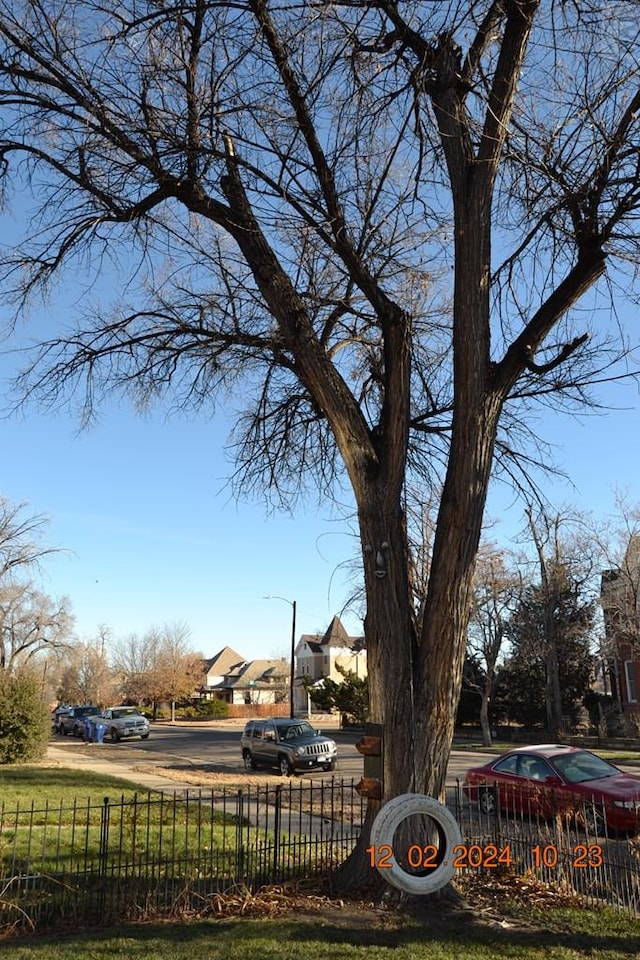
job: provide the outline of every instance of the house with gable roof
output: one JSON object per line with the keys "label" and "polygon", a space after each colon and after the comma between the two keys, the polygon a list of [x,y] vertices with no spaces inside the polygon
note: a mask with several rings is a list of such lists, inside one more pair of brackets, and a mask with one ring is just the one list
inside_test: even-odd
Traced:
{"label": "house with gable roof", "polygon": [[279,703],[288,701],[289,693],[289,665],[285,659],[258,659],[234,666],[225,676],[220,687],[228,703],[250,705]]}
{"label": "house with gable roof", "polygon": [[203,673],[204,681],[199,691],[200,696],[210,699],[220,699],[230,704],[246,705],[276,703],[288,701],[289,664],[284,660],[264,659],[249,661],[227,645],[213,657],[203,662]]}
{"label": "house with gable roof", "polygon": [[294,705],[296,711],[303,711],[308,709],[307,693],[304,687],[304,678],[318,682],[327,676],[338,683],[344,679],[338,668],[364,678],[367,673],[367,663],[364,636],[350,637],[337,614],[332,619],[326,631],[322,634],[302,634],[295,648],[295,664]]}
{"label": "house with gable roof", "polygon": [[203,661],[203,681],[200,693],[205,696],[211,691],[218,688],[224,679],[225,675],[239,665],[245,662],[245,658],[240,654],[229,646],[226,646],[213,657]]}

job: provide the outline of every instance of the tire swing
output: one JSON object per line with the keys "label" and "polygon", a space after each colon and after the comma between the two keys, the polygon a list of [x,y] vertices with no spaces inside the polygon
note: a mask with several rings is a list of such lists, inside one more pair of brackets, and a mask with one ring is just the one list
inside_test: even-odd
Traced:
{"label": "tire swing", "polygon": [[[384,805],[377,815],[371,827],[370,843],[375,851],[383,847],[392,852],[385,859],[385,867],[376,859],[376,865],[382,877],[395,888],[412,895],[428,895],[441,889],[453,879],[455,873],[453,848],[462,843],[461,831],[458,823],[450,811],[433,797],[419,794],[404,794],[394,798]],[[416,815],[428,816],[435,822],[440,838],[440,863],[426,875],[415,875],[406,872],[397,861],[393,852],[394,835],[400,824],[406,819]]]}

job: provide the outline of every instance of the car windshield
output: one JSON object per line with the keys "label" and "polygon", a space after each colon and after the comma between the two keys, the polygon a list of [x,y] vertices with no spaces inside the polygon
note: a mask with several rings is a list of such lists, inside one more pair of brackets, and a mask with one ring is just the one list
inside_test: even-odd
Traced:
{"label": "car windshield", "polygon": [[577,752],[554,758],[553,761],[557,769],[568,783],[578,783],[615,776],[620,772],[615,766],[588,751]]}
{"label": "car windshield", "polygon": [[315,730],[308,722],[298,722],[287,726],[280,727],[278,732],[281,740],[287,740],[313,737],[317,734]]}
{"label": "car windshield", "polygon": [[123,709],[112,710],[112,717],[115,719],[120,719],[137,715],[138,711],[134,708],[121,708]]}

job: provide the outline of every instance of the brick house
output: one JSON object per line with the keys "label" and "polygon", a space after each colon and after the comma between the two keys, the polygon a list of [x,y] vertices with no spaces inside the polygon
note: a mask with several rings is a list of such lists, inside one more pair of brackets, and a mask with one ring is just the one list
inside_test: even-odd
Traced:
{"label": "brick house", "polygon": [[619,567],[603,571],[601,579],[601,593],[600,600],[604,616],[605,636],[604,665],[605,686],[608,680],[609,691],[622,716],[627,731],[636,734],[640,729],[640,536],[631,536],[623,561]]}

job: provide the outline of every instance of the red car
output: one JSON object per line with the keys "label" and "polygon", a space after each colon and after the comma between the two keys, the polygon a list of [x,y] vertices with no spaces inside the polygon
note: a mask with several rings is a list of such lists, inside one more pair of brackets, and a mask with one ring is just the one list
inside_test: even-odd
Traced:
{"label": "red car", "polygon": [[629,834],[640,831],[640,776],[626,773],[607,761],[584,749],[565,745],[545,744],[514,749],[481,766],[469,769],[462,788],[469,799],[478,802],[481,811],[488,814],[495,812],[498,805],[505,811],[546,818],[560,811],[572,811],[585,827],[597,833],[605,826],[611,831]]}

